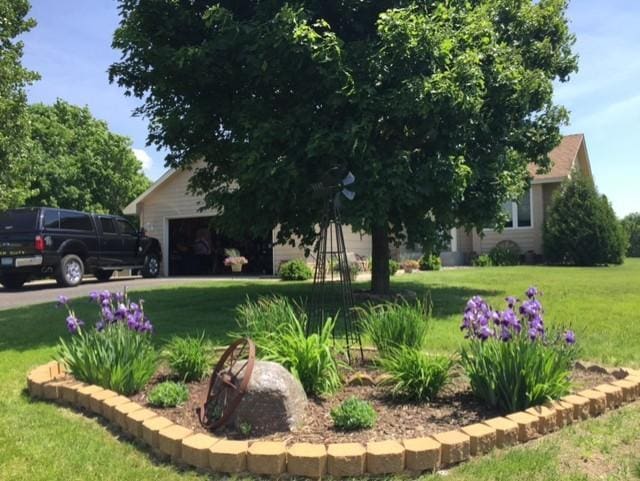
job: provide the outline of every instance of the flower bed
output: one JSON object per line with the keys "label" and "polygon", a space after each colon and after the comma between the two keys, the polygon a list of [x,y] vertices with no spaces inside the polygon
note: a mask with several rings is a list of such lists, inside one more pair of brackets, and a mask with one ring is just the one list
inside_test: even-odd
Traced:
{"label": "flower bed", "polygon": [[319,332],[308,334],[305,308],[282,298],[266,298],[239,306],[237,313],[241,334],[255,339],[262,357],[277,361],[296,377],[310,398],[305,420],[295,433],[258,432],[245,423],[239,423],[238,430],[216,431],[215,436],[201,429],[194,410],[203,404],[209,381],[201,381],[211,357],[204,337],[175,338],[166,344],[163,354],[166,364],[157,364],[158,357],[150,339],[153,328],[140,302],[132,303],[125,293],[92,293],[91,299],[98,307],[99,317],[94,330],[76,317],[66,298],[60,297],[58,305],[68,308],[67,326],[73,338],[60,341],[58,352],[62,361],[38,368],[27,376],[30,395],[69,404],[104,417],[123,431],[178,462],[223,473],[249,472],[262,475],[290,474],[317,478],[327,472],[336,477],[432,470],[447,467],[493,450],[534,439],[576,421],[602,414],[640,397],[640,376],[627,370],[610,371],[574,362],[577,352],[575,334],[569,330],[550,330],[545,324],[539,291],[529,288],[524,303],[510,297],[503,312],[495,310],[478,296],[467,302],[461,328],[469,339],[461,349],[459,365],[452,357],[434,356],[426,352],[431,299],[366,307],[360,310],[364,331],[379,350],[363,371],[354,374],[336,352],[332,337],[334,321],[329,320]]}

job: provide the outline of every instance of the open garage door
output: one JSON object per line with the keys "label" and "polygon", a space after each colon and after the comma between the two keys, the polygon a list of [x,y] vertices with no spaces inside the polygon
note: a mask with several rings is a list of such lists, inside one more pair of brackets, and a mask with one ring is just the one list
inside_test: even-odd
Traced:
{"label": "open garage door", "polygon": [[231,268],[224,265],[225,249],[237,249],[249,262],[243,268],[242,273],[249,275],[271,275],[273,267],[273,249],[270,232],[262,238],[232,239],[221,234],[214,229],[211,217],[195,217],[193,218],[169,219],[169,276],[211,275],[231,275]]}

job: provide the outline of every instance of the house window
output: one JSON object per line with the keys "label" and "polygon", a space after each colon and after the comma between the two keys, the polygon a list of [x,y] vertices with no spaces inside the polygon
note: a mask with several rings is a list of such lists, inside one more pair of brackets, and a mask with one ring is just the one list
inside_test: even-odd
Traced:
{"label": "house window", "polygon": [[508,219],[504,227],[507,228],[525,228],[532,227],[532,197],[530,189],[525,192],[521,198],[516,201],[511,201],[505,202],[502,206],[503,211],[507,214]]}

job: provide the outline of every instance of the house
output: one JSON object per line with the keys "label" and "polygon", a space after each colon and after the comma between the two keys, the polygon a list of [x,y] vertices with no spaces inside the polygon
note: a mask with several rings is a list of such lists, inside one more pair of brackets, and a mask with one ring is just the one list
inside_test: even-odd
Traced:
{"label": "house", "polygon": [[[124,209],[124,214],[137,215],[148,234],[159,239],[164,251],[162,272],[165,276],[199,274],[215,274],[227,272],[223,264],[225,249],[234,248],[250,260],[245,272],[260,275],[274,274],[282,261],[303,257],[303,250],[289,245],[274,245],[274,232],[267,232],[259,238],[230,239],[215,230],[211,224],[213,212],[209,210],[201,210],[204,204],[202,199],[188,193],[187,186],[191,174],[189,170],[172,170],[166,172],[162,177]],[[550,153],[553,168],[546,174],[536,176],[535,165],[530,167],[533,180],[530,188],[520,200],[506,203],[504,207],[510,218],[509,223],[501,233],[491,229],[468,232],[461,228],[453,230],[450,248],[441,254],[444,265],[461,265],[468,262],[473,254],[487,253],[501,241],[515,242],[523,253],[529,252],[539,256],[543,255],[542,233],[546,210],[554,193],[563,181],[577,171],[591,177],[591,169],[584,136],[577,134],[564,137],[560,145]],[[371,256],[371,237],[367,234],[353,232],[345,225],[344,232],[347,251],[366,257]],[[203,239],[211,246],[211,264],[203,267],[194,254],[194,245]],[[399,257],[417,255],[402,247],[392,250],[392,255]]]}

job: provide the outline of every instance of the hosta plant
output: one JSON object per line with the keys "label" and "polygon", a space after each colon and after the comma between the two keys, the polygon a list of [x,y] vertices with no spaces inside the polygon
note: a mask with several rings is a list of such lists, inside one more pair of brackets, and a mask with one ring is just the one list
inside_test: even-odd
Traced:
{"label": "hosta plant", "polygon": [[544,311],[539,300],[540,293],[533,287],[526,291],[526,299],[522,302],[513,297],[508,297],[506,310],[494,311],[481,297],[474,297],[467,303],[461,327],[469,341],[461,350],[461,363],[466,372],[475,395],[489,406],[504,412],[514,412],[558,398],[568,393],[570,388],[570,372],[577,353],[575,333],[570,330],[550,330],[546,328],[543,318]]}
{"label": "hosta plant", "polygon": [[65,306],[69,312],[66,321],[67,328],[72,336],[69,340],[60,339],[58,346],[58,355],[69,371],[76,379],[101,386],[126,395],[133,394],[143,388],[155,372],[157,360],[157,356],[151,341],[152,325],[144,312],[142,301],[135,303],[129,301],[125,293],[112,293],[106,291],[99,293],[91,293],[90,300],[99,306],[99,319],[94,328],[87,328],[82,320],[78,319],[66,297],[60,296],[58,306]]}

